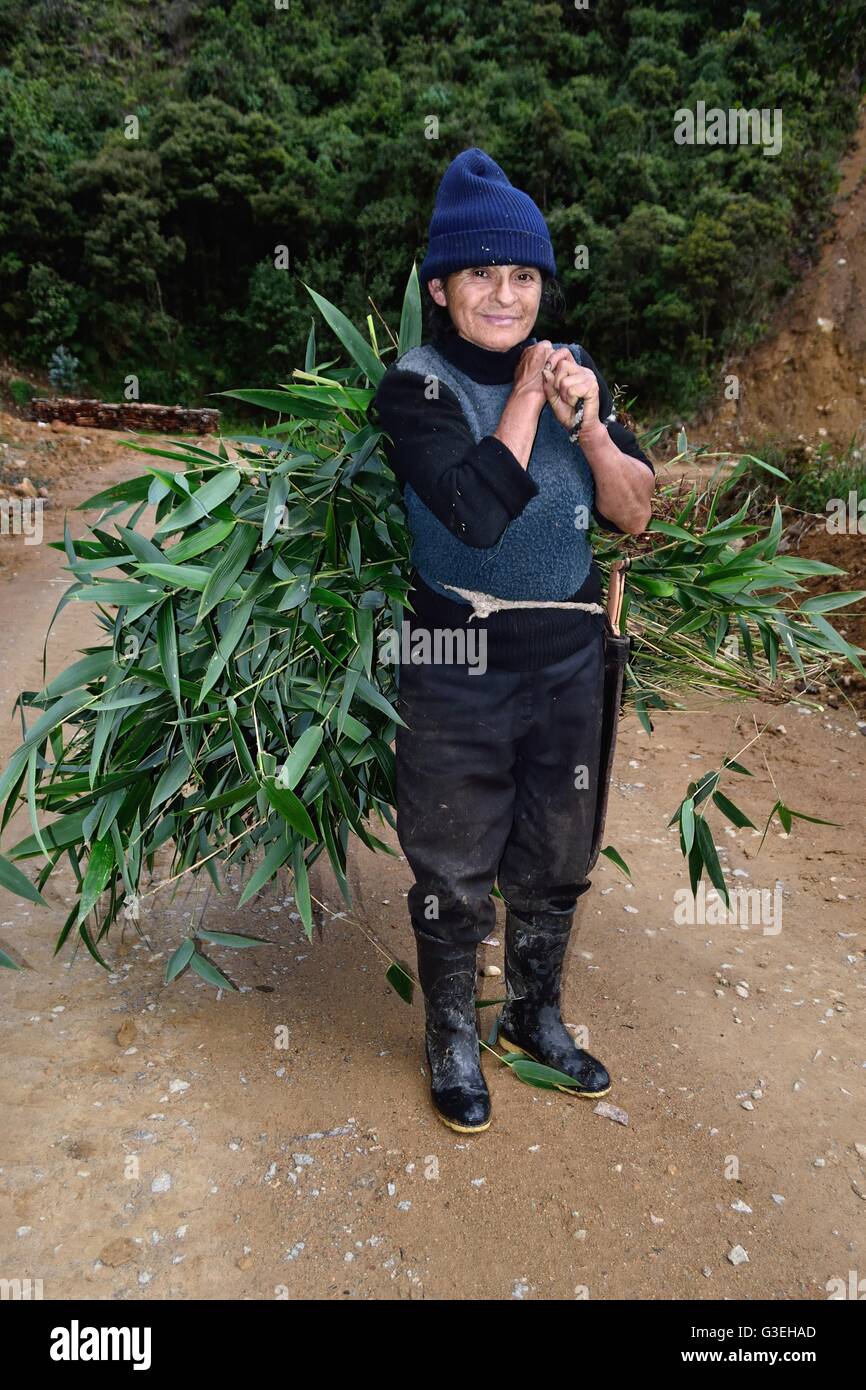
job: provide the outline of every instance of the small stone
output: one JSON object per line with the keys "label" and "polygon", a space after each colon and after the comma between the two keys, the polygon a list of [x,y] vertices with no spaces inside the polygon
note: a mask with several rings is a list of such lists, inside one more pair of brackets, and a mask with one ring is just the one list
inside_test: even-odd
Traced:
{"label": "small stone", "polygon": [[126,1048],[130,1046],[137,1036],[137,1032],[136,1027],[133,1021],[128,1019],[124,1021],[116,1034],[116,1040],[119,1046]]}
{"label": "small stone", "polygon": [[172,1186],[172,1180],[171,1175],[167,1173],[163,1173],[153,1179],[151,1186],[152,1193],[163,1193],[169,1191]]}
{"label": "small stone", "polygon": [[593,1113],[612,1120],[624,1126],[628,1126],[629,1120],[627,1112],[620,1108],[602,1100],[594,1108]]}
{"label": "small stone", "polygon": [[866,1144],[855,1142],[854,1147],[859,1157],[866,1159]]}
{"label": "small stone", "polygon": [[784,1204],[785,1198],[782,1194],[772,1193],[771,1196],[774,1203],[780,1206]]}
{"label": "small stone", "polygon": [[728,1253],[727,1258],[732,1265],[737,1266],[749,1262],[749,1256],[745,1249],[740,1245],[735,1245]]}
{"label": "small stone", "polygon": [[748,1214],[752,1214],[752,1208],[743,1201],[739,1199],[731,1203],[731,1209],[740,1213]]}
{"label": "small stone", "polygon": [[177,1079],[170,1081],[169,1092],[173,1094],[183,1093],[190,1088],[190,1083]]}
{"label": "small stone", "polygon": [[293,1161],[296,1167],[308,1167],[314,1164],[314,1158],[310,1155],[302,1153],[292,1153]]}
{"label": "small stone", "polygon": [[748,1111],[754,1111],[755,1107],[753,1102],[750,1100],[745,1100],[741,1102],[741,1108],[742,1108]]}
{"label": "small stone", "polygon": [[816,1157],[813,1162],[813,1167],[822,1168],[826,1166],[826,1159],[822,1157]]}
{"label": "small stone", "polygon": [[712,1274],[711,1268],[705,1265],[702,1269],[702,1275],[706,1278],[710,1278]]}
{"label": "small stone", "polygon": [[491,964],[482,966],[479,972],[482,977],[491,978],[500,977],[502,973],[501,969],[496,965]]}
{"label": "small stone", "polygon": [[236,1267],[241,1270],[247,1270],[251,1268],[253,1264],[252,1258],[248,1255],[244,1255],[236,1261]]}
{"label": "small stone", "polygon": [[98,1257],[102,1264],[113,1268],[121,1266],[134,1258],[137,1252],[135,1243],[129,1238],[118,1237],[110,1242],[103,1248]]}

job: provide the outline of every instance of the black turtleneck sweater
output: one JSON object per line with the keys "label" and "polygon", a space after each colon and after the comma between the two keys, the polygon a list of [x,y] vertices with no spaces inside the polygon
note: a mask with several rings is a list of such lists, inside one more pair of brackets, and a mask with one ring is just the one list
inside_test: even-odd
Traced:
{"label": "black turtleneck sweater", "polygon": [[[485,548],[495,545],[507,526],[538,492],[537,484],[504,443],[491,434],[475,442],[457,397],[444,381],[439,381],[437,402],[425,398],[426,381],[422,375],[392,365],[384,375],[371,405],[370,419],[387,433],[382,451],[402,488],[408,483],[442,524],[467,545]],[[577,609],[501,610],[485,620],[471,618],[471,606],[448,599],[431,589],[414,569],[408,598],[415,611],[404,614],[412,627],[455,629],[468,623],[487,632],[486,664],[510,670],[533,670],[565,658],[582,646],[601,618]],[[467,341],[452,326],[433,340],[433,345],[459,369],[480,384],[509,383],[524,349],[536,340],[529,337],[505,351],[490,350]],[[581,358],[599,381],[599,414],[617,448],[653,467],[630,431],[614,419],[610,390],[585,348]],[[601,575],[594,561],[582,586],[568,601],[602,603]],[[595,521],[613,532],[620,529],[594,509]],[[435,428],[431,428],[431,411],[436,408]]]}

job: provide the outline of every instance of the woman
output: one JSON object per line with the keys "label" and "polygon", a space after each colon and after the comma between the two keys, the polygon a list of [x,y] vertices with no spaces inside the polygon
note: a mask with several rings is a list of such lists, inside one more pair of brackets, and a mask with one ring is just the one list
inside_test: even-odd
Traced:
{"label": "woman", "polygon": [[[473,147],[455,157],[440,183],[420,275],[435,308],[432,341],[407,352],[389,368],[374,397],[388,461],[401,484],[412,538],[411,643],[401,651],[399,710],[406,724],[396,737],[397,836],[416,880],[408,896],[426,1012],[426,1045],[434,1107],[445,1124],[463,1133],[488,1128],[491,1101],[481,1068],[475,1009],[476,951],[496,920],[491,890],[497,880],[506,905],[504,1006],[499,1025],[499,1043],[569,1074],[582,1094],[600,1096],[610,1088],[603,1064],[576,1046],[560,1017],[561,972],[578,899],[587,889],[598,786],[605,615],[588,537],[590,516],[612,529],[638,534],[647,527],[655,474],[631,433],[614,421],[610,392],[591,359],[579,346],[556,345],[530,336],[556,267],[548,229],[537,206],[483,150]],[[417,662],[417,650],[442,654],[442,633],[464,638],[473,660]],[[427,649],[413,640],[427,633]]]}

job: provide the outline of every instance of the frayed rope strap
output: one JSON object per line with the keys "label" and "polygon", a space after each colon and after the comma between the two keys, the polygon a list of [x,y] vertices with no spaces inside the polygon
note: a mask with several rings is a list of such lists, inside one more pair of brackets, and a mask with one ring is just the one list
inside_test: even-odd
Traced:
{"label": "frayed rope strap", "polygon": [[443,587],[456,592],[473,607],[473,617],[484,619],[496,611],[506,609],[539,608],[558,608],[603,614],[606,610],[599,604],[561,601],[508,600],[484,593],[465,589],[440,581]]}

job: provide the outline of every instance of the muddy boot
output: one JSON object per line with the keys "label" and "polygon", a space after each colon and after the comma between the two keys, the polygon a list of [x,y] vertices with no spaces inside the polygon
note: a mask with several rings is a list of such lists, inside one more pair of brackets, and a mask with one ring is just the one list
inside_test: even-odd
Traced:
{"label": "muddy boot", "polygon": [[532,915],[531,920],[523,920],[508,909],[506,917],[506,1001],[499,1019],[499,1043],[505,1051],[522,1054],[565,1073],[579,1083],[578,1088],[560,1087],[565,1092],[600,1097],[610,1090],[610,1078],[602,1063],[576,1045],[561,1019],[560,1002],[563,964],[575,911],[551,911]]}
{"label": "muddy boot", "polygon": [[436,942],[417,934],[418,972],[425,1001],[426,1023],[426,1053],[431,1075],[431,1093],[433,1105],[440,1119],[454,1131],[469,1133],[486,1129],[490,1123],[490,1098],[481,1068],[475,1004],[476,970],[476,945],[456,947]]}

